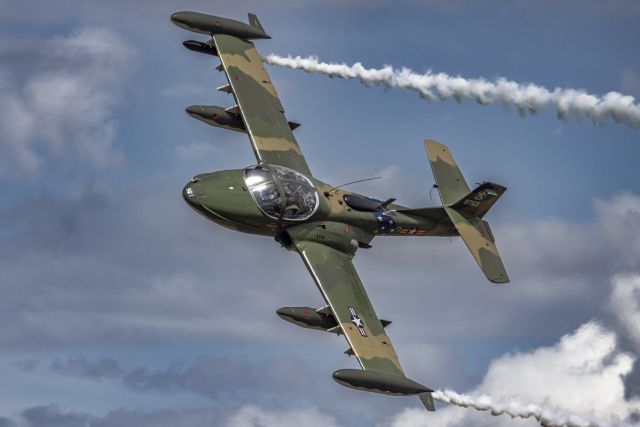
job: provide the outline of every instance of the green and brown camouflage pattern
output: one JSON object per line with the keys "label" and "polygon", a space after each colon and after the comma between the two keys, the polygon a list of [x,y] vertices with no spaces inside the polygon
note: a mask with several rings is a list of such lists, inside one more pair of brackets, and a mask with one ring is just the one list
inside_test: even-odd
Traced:
{"label": "green and brown camouflage pattern", "polygon": [[[374,310],[355,269],[351,261],[352,255],[338,250],[318,242],[299,239],[293,237],[295,248],[299,253],[326,301],[331,308],[334,316],[344,335],[363,369],[370,370],[404,376],[399,360],[392,344]],[[363,334],[352,321],[352,313],[351,308],[363,323]]]}
{"label": "green and brown camouflage pattern", "polygon": [[490,282],[501,284],[509,282],[509,279],[493,239],[488,223],[476,217],[465,217],[465,214],[449,207],[444,208],[450,217],[456,229],[487,278]]}
{"label": "green and brown camouflage pattern", "polygon": [[433,173],[435,182],[443,205],[449,205],[455,203],[470,192],[470,190],[462,174],[447,147],[444,145],[432,140],[426,139],[424,143],[429,159]]}
{"label": "green and brown camouflage pattern", "polygon": [[214,34],[213,39],[246,128],[250,138],[254,152],[259,163],[266,163],[284,166],[311,177],[311,173],[286,119],[284,115],[284,109],[273,86],[253,43],[225,34]]}
{"label": "green and brown camouflage pattern", "polygon": [[273,237],[284,247],[300,255],[328,305],[315,311],[308,307],[283,307],[277,313],[286,320],[307,327],[345,335],[349,348],[345,353],[355,355],[364,371],[340,370],[333,374],[336,381],[354,388],[393,394],[418,394],[427,409],[434,410],[431,390],[406,378],[390,339],[376,314],[352,261],[358,250],[369,248],[375,236],[461,236],[488,279],[495,283],[507,283],[508,279],[489,226],[482,218],[507,188],[486,182],[471,192],[446,145],[430,140],[424,142],[443,206],[412,209],[398,204],[365,200],[371,209],[367,210],[349,203],[352,199],[364,196],[332,186],[313,177],[291,129],[297,125],[287,122],[282,105],[254,45],[241,35],[266,34],[254,15],[250,15],[251,30],[233,20],[226,31],[224,18],[183,12],[171,16],[176,25],[198,32],[211,32],[210,45],[216,50],[206,49],[206,53],[219,56],[229,84],[219,89],[233,95],[238,106],[225,109],[211,106],[191,106],[186,109],[190,115],[213,126],[247,133],[259,164],[282,166],[306,175],[317,192],[317,208],[300,222],[286,221],[283,215],[268,217],[257,205],[245,181],[244,169],[236,169],[196,175],[183,189],[183,197],[192,208],[210,220],[236,231]]}
{"label": "green and brown camouflage pattern", "polygon": [[457,232],[462,238],[486,277],[493,283],[508,283],[509,279],[495,244],[489,225],[481,219],[500,196],[506,191],[506,187],[492,183],[484,183],[474,190],[470,190],[463,176],[449,150],[446,146],[430,139],[426,139],[424,143],[445,212],[450,219]]}

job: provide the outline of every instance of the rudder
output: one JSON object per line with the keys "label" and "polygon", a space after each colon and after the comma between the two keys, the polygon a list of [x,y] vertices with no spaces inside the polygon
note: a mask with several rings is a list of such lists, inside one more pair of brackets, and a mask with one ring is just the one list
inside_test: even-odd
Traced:
{"label": "rudder", "polygon": [[487,212],[507,189],[507,188],[501,185],[490,182],[484,182],[455,203],[451,207],[456,210],[466,212],[475,216],[482,218]]}

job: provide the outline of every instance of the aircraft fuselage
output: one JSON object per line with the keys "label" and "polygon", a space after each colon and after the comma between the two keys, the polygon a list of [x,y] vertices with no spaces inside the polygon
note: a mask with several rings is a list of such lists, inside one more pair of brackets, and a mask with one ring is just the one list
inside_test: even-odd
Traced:
{"label": "aircraft fuselage", "polygon": [[[382,208],[370,211],[357,210],[349,206],[345,200],[345,196],[374,200],[352,192],[341,190],[313,178],[306,178],[312,183],[317,205],[312,214],[302,219],[296,218],[287,218],[283,207],[275,214],[265,213],[250,191],[246,175],[247,168],[206,173],[195,176],[183,189],[183,197],[188,205],[211,221],[228,228],[246,233],[266,236],[277,237],[284,230],[292,226],[308,223],[329,222],[345,224],[346,233],[351,226],[371,237],[362,239],[360,243],[366,245],[375,235],[403,236],[420,235],[442,236],[457,235],[450,227],[444,227],[433,220],[397,212],[408,208],[395,204],[390,204]],[[274,192],[281,195],[286,193],[286,189],[274,185]],[[284,197],[279,198],[285,204]]]}

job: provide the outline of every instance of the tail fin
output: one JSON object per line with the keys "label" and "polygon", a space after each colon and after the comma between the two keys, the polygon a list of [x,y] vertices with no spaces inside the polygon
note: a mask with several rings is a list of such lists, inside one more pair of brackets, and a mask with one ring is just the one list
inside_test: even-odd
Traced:
{"label": "tail fin", "polygon": [[425,392],[418,395],[420,400],[428,411],[435,411],[435,407],[433,398],[431,392]]}
{"label": "tail fin", "polygon": [[456,230],[463,240],[487,278],[494,283],[508,283],[509,279],[497,249],[494,238],[488,223],[481,219],[505,191],[506,187],[488,182],[482,184],[471,192],[451,154],[446,146],[431,140],[425,140],[425,145],[436,183],[445,210]]}
{"label": "tail fin", "polygon": [[249,13],[248,16],[249,21],[249,25],[253,27],[266,34],[265,30],[264,29],[259,21],[257,16],[255,14]]}
{"label": "tail fin", "polygon": [[461,199],[451,206],[452,208],[462,212],[466,212],[478,217],[482,218],[486,213],[500,197],[505,192],[507,188],[501,185],[489,182],[484,182],[467,194]]}

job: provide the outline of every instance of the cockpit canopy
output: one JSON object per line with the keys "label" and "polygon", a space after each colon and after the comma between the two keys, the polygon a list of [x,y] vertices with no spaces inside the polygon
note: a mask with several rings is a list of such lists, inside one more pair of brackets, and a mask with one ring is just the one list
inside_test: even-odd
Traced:
{"label": "cockpit canopy", "polygon": [[261,164],[244,169],[244,177],[245,183],[251,195],[259,208],[265,215],[274,220],[301,221],[305,220],[312,216],[319,207],[319,197],[312,182],[304,175],[296,171],[281,166]]}

